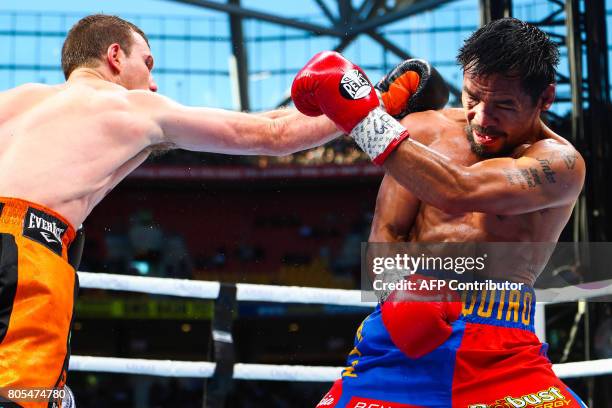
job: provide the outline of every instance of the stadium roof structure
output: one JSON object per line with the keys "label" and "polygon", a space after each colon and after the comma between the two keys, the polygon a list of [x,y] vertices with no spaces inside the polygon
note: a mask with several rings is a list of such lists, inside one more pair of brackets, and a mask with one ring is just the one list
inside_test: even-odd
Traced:
{"label": "stadium roof structure", "polygon": [[[315,3],[328,20],[328,24],[323,25],[306,22],[273,13],[246,8],[241,6],[240,0],[230,0],[226,3],[217,2],[208,0],[168,0],[176,2],[210,9],[230,14],[230,26],[232,45],[237,65],[236,73],[241,105],[242,110],[249,110],[248,83],[248,60],[244,45],[244,41],[241,24],[241,19],[255,19],[288,27],[304,30],[315,35],[323,35],[337,38],[338,42],[334,50],[341,52],[360,35],[367,35],[385,49],[402,59],[412,58],[409,51],[391,41],[380,32],[381,27],[411,16],[440,7],[455,0],[398,0],[392,3],[382,0],[363,0],[359,2],[354,2],[350,0],[309,0]],[[451,83],[447,82],[451,92],[458,101],[461,92]],[[278,103],[279,107],[285,105],[291,100],[287,97]],[[508,0],[493,2],[497,5],[510,2]]]}

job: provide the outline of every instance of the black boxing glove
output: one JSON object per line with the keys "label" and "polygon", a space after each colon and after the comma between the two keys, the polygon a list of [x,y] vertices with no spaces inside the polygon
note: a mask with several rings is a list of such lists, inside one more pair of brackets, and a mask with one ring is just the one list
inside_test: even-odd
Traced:
{"label": "black boxing glove", "polygon": [[437,70],[426,61],[421,59],[407,59],[396,66],[376,84],[375,88],[377,89],[380,101],[387,113],[399,120],[410,113],[428,110],[435,110],[443,108],[449,100],[449,88]]}

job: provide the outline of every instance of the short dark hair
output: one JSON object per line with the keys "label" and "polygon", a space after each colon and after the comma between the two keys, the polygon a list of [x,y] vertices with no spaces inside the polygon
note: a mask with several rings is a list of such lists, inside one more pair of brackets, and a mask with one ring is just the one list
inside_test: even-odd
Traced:
{"label": "short dark hair", "polygon": [[118,43],[123,51],[129,56],[133,43],[132,32],[137,32],[148,44],[148,39],[142,30],[132,23],[113,15],[95,14],[84,17],[78,21],[69,31],[62,48],[62,67],[66,80],[76,68],[83,66],[94,67],[99,64],[101,58],[111,44]]}
{"label": "short dark hair", "polygon": [[548,85],[556,83],[556,67],[559,62],[559,55],[558,46],[550,40],[547,34],[535,26],[514,18],[502,18],[491,22],[481,27],[468,38],[460,49],[457,58],[464,71],[477,76],[487,76],[493,74],[500,74],[505,76],[521,78],[522,86],[535,102]]}

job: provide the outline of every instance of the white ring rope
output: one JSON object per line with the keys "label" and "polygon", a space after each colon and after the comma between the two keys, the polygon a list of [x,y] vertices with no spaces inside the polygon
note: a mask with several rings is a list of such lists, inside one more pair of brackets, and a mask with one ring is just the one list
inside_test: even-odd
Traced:
{"label": "white ring rope", "polygon": [[[130,374],[150,375],[168,377],[211,378],[214,372],[216,364],[212,362],[204,362],[159,360],[116,358],[84,356],[71,356],[69,370],[95,372],[108,372]],[[337,380],[344,367],[306,366],[294,365],[248,364],[238,363],[234,365],[233,378],[239,380],[269,380],[315,382],[325,382]]]}
{"label": "white ring rope", "polygon": [[189,297],[205,299],[215,299],[218,297],[220,286],[219,282],[161,278],[132,276],[112,274],[83,272],[79,271],[78,274],[80,288],[90,288],[137,292],[153,294],[168,295],[183,297]]}
{"label": "white ring rope", "polygon": [[[182,279],[142,277],[100,273],[79,272],[80,287],[126,291],[206,299],[217,299],[219,291],[220,283],[209,281],[198,281]],[[257,301],[262,302],[324,304],[350,306],[373,307],[377,303],[362,301],[363,291],[290,286],[283,286],[237,283],[237,301]],[[557,303],[572,302],[582,299],[612,295],[612,279],[562,288],[536,289],[536,298],[552,299],[549,303]]]}
{"label": "white ring rope", "polygon": [[[153,360],[118,358],[81,356],[71,356],[69,370],[95,372],[108,372],[128,374],[150,375],[168,377],[210,378],[213,374],[216,364],[211,362],[176,361],[168,360]],[[234,365],[234,379],[239,380],[299,381],[304,382],[332,382],[340,378],[340,373],[346,367],[338,367],[287,365],[248,364],[239,363]],[[560,378],[570,378],[611,374],[612,359],[603,359],[552,365],[553,369]]]}
{"label": "white ring rope", "polygon": [[594,360],[559,364],[553,365],[553,369],[557,376],[561,378],[576,378],[586,376],[609,375],[612,371],[612,359],[603,359],[599,360]]}
{"label": "white ring rope", "polygon": [[[80,287],[85,288],[107,289],[121,291],[127,291],[204,299],[217,299],[219,292],[220,282],[198,281],[183,279],[159,278],[120,275],[100,273],[78,272]],[[237,301],[251,301],[285,303],[326,304],[348,306],[375,307],[376,303],[362,301],[362,293],[358,290],[350,290],[304,287],[290,286],[283,286],[237,283]]]}
{"label": "white ring rope", "polygon": [[362,301],[362,292],[358,290],[349,290],[305,287],[289,286],[279,286],[255,284],[249,284],[237,283],[237,300],[242,301],[249,301],[289,303],[323,304],[349,306],[374,307],[377,303]]}
{"label": "white ring rope", "polygon": [[551,299],[551,301],[546,303],[558,303],[573,302],[586,299],[612,295],[612,279],[586,283],[559,288],[540,289],[536,290],[536,298]]}
{"label": "white ring rope", "polygon": [[[81,287],[177,296],[204,299],[215,299],[219,296],[220,282],[130,276],[100,273],[78,272]],[[77,371],[90,371],[175,377],[209,378],[213,375],[216,364],[212,362],[132,359],[85,356],[71,356],[69,369]],[[303,287],[293,287],[237,283],[237,301],[248,301],[342,305],[349,306],[373,307],[376,303],[362,301],[362,291]],[[250,364],[236,363],[234,367],[234,380],[265,380],[331,382],[339,378],[343,367]],[[589,284],[542,290],[536,290],[536,297],[544,295],[553,299],[549,303],[557,303],[570,302],[582,299],[612,295],[612,279]],[[559,378],[569,378],[612,374],[612,359],[597,360],[557,364],[552,367]]]}
{"label": "white ring rope", "polygon": [[170,360],[131,359],[124,358],[81,356],[75,356],[70,357],[69,369],[79,371],[102,372],[150,375],[165,377],[181,377],[208,378],[212,376],[214,372],[216,363],[209,362],[174,361]]}

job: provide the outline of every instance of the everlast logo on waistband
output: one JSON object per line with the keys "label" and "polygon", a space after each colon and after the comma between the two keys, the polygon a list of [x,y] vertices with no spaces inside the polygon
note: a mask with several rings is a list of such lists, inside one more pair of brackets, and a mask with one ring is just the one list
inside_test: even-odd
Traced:
{"label": "everlast logo on waistband", "polygon": [[67,228],[67,225],[55,218],[43,212],[30,207],[26,213],[22,235],[31,239],[43,245],[60,256],[62,255],[62,237]]}

